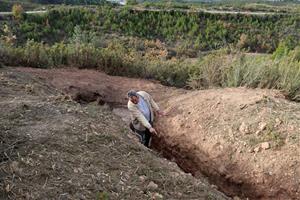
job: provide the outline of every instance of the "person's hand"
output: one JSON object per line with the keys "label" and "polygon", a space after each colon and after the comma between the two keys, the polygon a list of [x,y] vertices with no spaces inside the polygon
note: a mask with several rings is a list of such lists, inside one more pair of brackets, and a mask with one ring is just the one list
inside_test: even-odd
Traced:
{"label": "person's hand", "polygon": [[152,126],[149,130],[150,132],[157,135],[157,132],[156,131]]}

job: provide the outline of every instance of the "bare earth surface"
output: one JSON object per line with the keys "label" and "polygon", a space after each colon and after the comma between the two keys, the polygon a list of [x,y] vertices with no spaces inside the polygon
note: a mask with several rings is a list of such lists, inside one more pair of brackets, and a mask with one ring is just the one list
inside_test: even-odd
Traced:
{"label": "bare earth surface", "polygon": [[158,121],[159,130],[165,138],[167,145],[170,149],[176,149],[178,154],[188,155],[192,165],[186,166],[179,157],[179,165],[197,176],[199,172],[208,176],[229,194],[236,192],[241,193],[252,199],[300,199],[300,105],[283,99],[274,92],[265,90],[239,89],[218,89],[193,92],[172,98],[167,101],[169,116]]}
{"label": "bare earth surface", "polygon": [[[268,90],[238,88],[234,89],[214,89],[202,91],[188,91],[165,87],[159,84],[144,80],[132,79],[121,77],[111,77],[99,72],[88,70],[67,69],[45,70],[25,68],[17,68],[18,72],[32,74],[58,89],[70,94],[76,101],[95,101],[95,93],[102,101],[114,106],[126,105],[125,93],[131,88],[144,90],[152,94],[164,109],[168,112],[168,116],[158,120],[156,126],[161,136],[154,139],[153,144],[154,148],[161,152],[167,157],[177,162],[180,167],[198,177],[206,176],[223,191],[232,196],[237,195],[243,198],[258,199],[300,199],[300,104],[285,100],[279,92]],[[120,109],[119,115],[126,117],[127,113]]]}
{"label": "bare earth surface", "polygon": [[0,69],[0,169],[0,199],[97,199],[101,200],[116,199],[229,199],[209,185],[205,179],[197,179],[181,171],[176,164],[160,157],[154,152],[145,148],[138,143],[120,118],[112,114],[110,109],[105,106],[100,106],[95,103],[81,105],[71,99],[36,76],[32,74],[19,71],[15,68]]}

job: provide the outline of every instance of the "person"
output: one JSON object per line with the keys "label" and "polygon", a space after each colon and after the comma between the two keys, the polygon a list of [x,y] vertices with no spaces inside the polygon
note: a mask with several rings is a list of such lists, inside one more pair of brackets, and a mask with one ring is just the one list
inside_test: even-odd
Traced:
{"label": "person", "polygon": [[136,92],[135,90],[131,90],[127,93],[128,99],[128,103],[127,105],[131,115],[131,118],[130,129],[138,135],[140,139],[140,142],[149,148],[152,135],[153,134],[157,134],[157,132],[153,126],[154,117],[157,115],[159,116],[163,116],[165,112],[160,111],[159,107],[155,101],[153,99],[151,95],[144,91],[140,91]]}

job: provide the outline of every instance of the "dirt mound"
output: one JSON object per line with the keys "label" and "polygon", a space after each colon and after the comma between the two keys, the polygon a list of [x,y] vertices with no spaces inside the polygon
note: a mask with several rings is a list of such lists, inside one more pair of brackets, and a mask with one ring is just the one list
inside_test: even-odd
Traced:
{"label": "dirt mound", "polygon": [[133,89],[140,90],[144,90],[150,92],[158,101],[162,101],[172,96],[184,93],[186,93],[186,91],[168,87],[163,86],[154,81],[148,81],[141,79],[134,79],[122,77],[114,76],[109,76],[103,73],[92,70],[79,70],[74,68],[56,69],[47,70],[30,68],[17,68],[16,70],[33,74],[41,79],[45,80],[49,84],[62,91],[75,97],[81,94],[84,96],[88,96],[84,99],[88,99],[92,97],[94,93],[100,95],[102,100],[107,103],[116,106],[122,105],[126,105],[127,101],[126,95],[128,90]]}
{"label": "dirt mound", "polygon": [[119,118],[113,115],[109,110],[94,103],[82,106],[46,84],[40,79],[29,74],[10,69],[1,69],[0,74],[0,144],[0,199],[227,199],[224,195],[213,189],[209,185],[204,179],[198,180],[191,176],[182,172],[175,164],[160,158],[134,140],[132,135]]}
{"label": "dirt mound", "polygon": [[264,90],[256,90],[239,88],[237,89],[218,89],[194,92],[169,99],[166,103],[169,115],[159,121],[158,126],[168,149],[164,150],[170,157],[170,151],[177,155],[186,155],[174,157],[183,168],[197,176],[204,174],[219,185],[228,194],[241,193],[253,199],[300,199],[300,169],[299,165],[300,159],[300,104],[286,101],[276,92]]}

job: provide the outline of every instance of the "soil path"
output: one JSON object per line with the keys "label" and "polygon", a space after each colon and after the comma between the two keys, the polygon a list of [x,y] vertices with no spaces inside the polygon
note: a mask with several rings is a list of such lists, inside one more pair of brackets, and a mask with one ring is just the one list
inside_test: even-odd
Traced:
{"label": "soil path", "polygon": [[[100,97],[102,101],[119,108],[126,107],[126,93],[129,89],[144,90],[150,93],[168,113],[167,117],[159,119],[156,125],[160,133],[160,137],[153,140],[154,147],[163,153],[167,158],[175,160],[184,170],[196,176],[206,176],[223,191],[230,196],[238,195],[244,198],[257,199],[300,199],[300,141],[299,137],[300,129],[300,105],[286,100],[277,91],[239,88],[231,89],[215,89],[195,92],[166,87],[154,82],[138,79],[133,79],[121,77],[113,77],[91,70],[65,69],[47,70],[24,68],[16,69],[33,74],[59,89],[82,101],[96,100],[95,96]],[[125,119],[127,114],[122,110],[115,110]]]}

